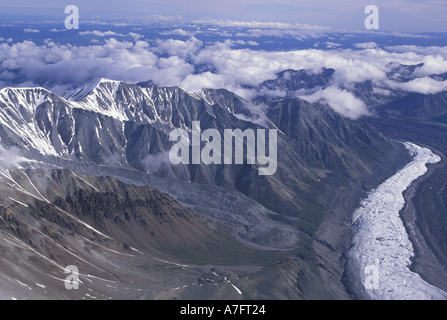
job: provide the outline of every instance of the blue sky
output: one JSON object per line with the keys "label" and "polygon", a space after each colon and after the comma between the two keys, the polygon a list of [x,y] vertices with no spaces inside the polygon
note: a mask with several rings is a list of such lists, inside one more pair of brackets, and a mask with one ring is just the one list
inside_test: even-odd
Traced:
{"label": "blue sky", "polygon": [[20,20],[37,22],[47,20],[57,20],[65,18],[64,9],[66,5],[72,4],[78,6],[82,19],[94,19],[106,22],[112,18],[119,19],[141,19],[155,15],[170,16],[180,16],[192,20],[207,17],[217,19],[222,19],[246,21],[270,21],[325,26],[341,29],[356,30],[364,28],[364,21],[367,16],[364,12],[365,7],[370,4],[376,5],[380,11],[380,30],[384,31],[407,32],[447,32],[447,0],[348,0],[333,1],[325,0],[282,0],[278,1],[264,0],[196,0],[192,1],[178,0],[163,1],[159,0],[100,0],[96,1],[88,0],[72,0],[68,1],[54,0],[2,0],[0,6],[0,21],[7,22]]}

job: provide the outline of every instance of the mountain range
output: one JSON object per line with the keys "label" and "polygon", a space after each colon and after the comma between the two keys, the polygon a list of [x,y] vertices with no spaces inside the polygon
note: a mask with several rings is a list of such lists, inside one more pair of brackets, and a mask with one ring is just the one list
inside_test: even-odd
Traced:
{"label": "mountain range", "polygon": [[[0,298],[156,299],[350,299],[356,296],[350,289],[344,254],[350,247],[351,214],[368,192],[411,160],[403,144],[392,139],[392,134],[382,132],[366,118],[354,120],[342,116],[322,100],[311,103],[295,96],[294,91],[317,89],[331,84],[335,70],[323,69],[319,75],[306,70],[287,70],[255,89],[288,91],[287,97],[273,99],[262,95],[251,102],[226,89],[205,89],[195,92],[188,92],[178,87],[158,87],[151,81],[134,84],[102,78],[91,85],[59,95],[42,88],[5,88],[0,91],[1,182],[0,203],[0,284]],[[168,139],[171,131],[179,127],[191,132],[192,121],[200,121],[202,130],[249,129],[278,129],[278,169],[273,176],[260,176],[257,165],[193,164],[172,165],[169,160],[169,151],[174,143]],[[431,95],[405,93],[397,90],[385,97],[377,94],[370,83],[358,83],[351,91],[369,105],[377,118],[393,116],[445,123],[445,92]],[[66,290],[64,268],[73,264],[79,268],[81,284],[79,290]],[[408,81],[419,66],[399,66],[388,76],[401,82]]]}

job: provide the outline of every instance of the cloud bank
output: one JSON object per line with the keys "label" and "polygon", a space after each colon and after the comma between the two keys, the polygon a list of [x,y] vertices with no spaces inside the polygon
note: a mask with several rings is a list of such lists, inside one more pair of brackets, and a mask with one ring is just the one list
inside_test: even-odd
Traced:
{"label": "cloud bank", "polygon": [[[378,92],[384,93],[393,90],[431,94],[446,90],[447,82],[433,79],[428,76],[447,72],[447,47],[430,47],[400,46],[381,48],[373,42],[355,44],[361,50],[341,49],[335,43],[327,42],[334,50],[320,50],[314,49],[283,51],[252,50],[249,46],[258,46],[257,41],[227,40],[223,42],[205,43],[191,36],[191,32],[176,28],[173,33],[187,37],[185,40],[161,39],[152,42],[143,40],[143,36],[137,33],[119,34],[112,31],[82,31],[80,35],[109,36],[100,43],[85,45],[59,44],[48,38],[43,45],[38,45],[32,41],[25,41],[17,43],[0,42],[0,88],[8,86],[42,86],[57,93],[80,87],[99,78],[107,78],[135,83],[150,80],[160,86],[179,86],[189,91],[194,91],[204,88],[226,88],[250,100],[258,94],[256,87],[266,80],[276,79],[279,72],[291,69],[298,70],[305,69],[315,73],[321,72],[322,68],[332,68],[336,70],[330,86],[309,92],[301,91],[297,95],[311,102],[324,100],[335,110],[341,114],[352,119],[356,119],[369,113],[367,106],[350,92],[349,88],[355,84],[370,81]],[[300,25],[276,24],[269,23],[213,21],[210,24],[259,27],[263,33],[306,28]],[[388,79],[387,74],[391,71],[390,62],[405,65],[415,65],[423,62],[422,66],[413,72],[414,79],[403,83]],[[284,90],[277,90],[278,97],[284,96]],[[250,48],[237,49],[237,45],[246,45]],[[250,29],[252,34],[259,29]]]}

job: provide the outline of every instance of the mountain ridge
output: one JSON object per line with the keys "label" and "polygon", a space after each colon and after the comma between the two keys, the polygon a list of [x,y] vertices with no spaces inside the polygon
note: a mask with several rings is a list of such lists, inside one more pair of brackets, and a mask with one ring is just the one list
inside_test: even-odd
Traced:
{"label": "mountain ridge", "polygon": [[[409,158],[401,145],[388,139],[364,121],[344,118],[325,104],[312,103],[296,98],[291,98],[257,104],[246,100],[225,89],[204,89],[198,92],[190,93],[178,87],[157,87],[150,83],[139,85],[101,79],[95,87],[66,94],[67,99],[58,95],[33,89],[0,93],[0,133],[3,159],[14,153],[19,156],[21,170],[36,170],[43,176],[52,175],[55,170],[66,169],[70,174],[91,176],[90,184],[104,176],[124,182],[121,192],[134,190],[135,186],[151,187],[170,196],[182,206],[191,210],[203,219],[207,219],[233,237],[229,249],[218,247],[223,256],[232,256],[229,251],[243,252],[247,247],[255,252],[268,252],[277,259],[289,256],[296,260],[290,264],[274,264],[273,270],[289,276],[298,274],[297,267],[307,271],[303,279],[313,279],[314,290],[309,282],[302,288],[292,290],[298,299],[308,295],[338,298],[350,296],[344,287],[342,255],[349,240],[349,226],[346,208],[354,208],[357,200]],[[256,165],[172,165],[167,155],[172,145],[168,134],[175,128],[182,128],[191,133],[192,121],[200,121],[202,129],[278,130],[278,170],[274,176],[258,176]],[[87,184],[82,187],[90,191],[76,192],[66,199],[58,201],[73,209],[87,223],[99,231],[104,214],[120,221],[124,217],[113,212],[133,208],[130,201],[123,208],[109,189],[99,195]],[[166,254],[186,262],[201,256],[199,251],[185,251],[182,256],[172,247],[167,247]],[[246,284],[256,285],[263,278],[254,273]],[[116,235],[110,238],[123,238],[115,227],[101,232]],[[89,204],[99,216],[81,214]],[[341,227],[335,232],[327,227],[333,219]],[[159,235],[161,242],[169,244],[169,234]],[[96,206],[97,201],[115,203],[114,210],[107,204]],[[143,234],[135,229],[135,235],[144,240]],[[253,259],[257,255],[251,251],[246,258]],[[324,289],[323,279],[328,282],[328,289]],[[193,289],[194,294],[201,295],[200,290]],[[184,295],[192,294],[189,289],[184,291]],[[209,237],[214,237],[215,227]],[[172,296],[164,292],[161,296]]]}

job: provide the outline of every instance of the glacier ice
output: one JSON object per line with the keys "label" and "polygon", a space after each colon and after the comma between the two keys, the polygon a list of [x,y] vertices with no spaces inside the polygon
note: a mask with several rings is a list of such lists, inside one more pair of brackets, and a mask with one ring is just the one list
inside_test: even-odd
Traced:
{"label": "glacier ice", "polygon": [[414,157],[413,161],[370,193],[353,215],[353,225],[355,233],[352,240],[352,245],[347,257],[354,261],[362,283],[369,298],[376,300],[439,300],[447,299],[447,293],[423,280],[420,275],[410,270],[411,259],[414,255],[413,247],[399,214],[405,204],[403,193],[417,179],[428,172],[427,164],[432,164],[440,162],[441,158],[430,150],[408,142],[404,145]]}

